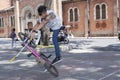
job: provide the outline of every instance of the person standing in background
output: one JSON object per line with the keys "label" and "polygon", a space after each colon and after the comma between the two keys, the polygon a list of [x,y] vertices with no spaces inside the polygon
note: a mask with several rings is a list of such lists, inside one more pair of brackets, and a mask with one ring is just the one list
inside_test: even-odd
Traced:
{"label": "person standing in background", "polygon": [[11,32],[10,36],[12,40],[12,42],[11,47],[14,48],[16,47],[16,37],[15,28],[13,28]]}

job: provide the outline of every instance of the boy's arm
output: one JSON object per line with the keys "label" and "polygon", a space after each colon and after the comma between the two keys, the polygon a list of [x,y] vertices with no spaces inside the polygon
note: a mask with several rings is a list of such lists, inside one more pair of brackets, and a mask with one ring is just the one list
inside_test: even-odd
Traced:
{"label": "boy's arm", "polygon": [[47,21],[48,19],[48,21],[56,18],[56,16],[52,11],[51,14],[50,12],[46,18]]}
{"label": "boy's arm", "polygon": [[55,18],[56,18],[56,15],[52,12],[50,13],[49,13],[45,20],[40,23],[38,23],[34,26],[33,30],[38,30],[42,28],[46,23]]}
{"label": "boy's arm", "polygon": [[40,23],[37,23],[33,28],[33,30],[38,30],[45,26],[45,25],[48,21],[49,20],[45,20]]}
{"label": "boy's arm", "polygon": [[[49,20],[45,20],[40,23],[37,23],[33,28],[33,30],[38,30],[45,26],[45,25],[48,21]],[[29,38],[33,39],[35,34],[33,31],[31,34],[31,37]]]}

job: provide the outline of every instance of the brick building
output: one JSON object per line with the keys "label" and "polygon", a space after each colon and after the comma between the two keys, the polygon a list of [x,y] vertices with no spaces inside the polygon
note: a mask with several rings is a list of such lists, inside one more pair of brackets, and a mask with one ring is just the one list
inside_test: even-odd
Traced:
{"label": "brick building", "polygon": [[[0,37],[9,37],[9,35],[11,31],[12,28],[15,28],[16,29],[16,33],[20,32],[24,32],[25,29],[31,28],[36,24],[37,20],[39,17],[38,18],[37,8],[41,5],[46,4],[46,5],[50,3],[51,0],[1,0],[0,3]],[[63,0],[52,0],[52,6],[48,6],[51,7],[61,18],[62,20],[62,3],[61,1]]]}
{"label": "brick building", "polygon": [[7,0],[1,0],[0,5],[0,37],[7,37],[9,34],[11,30],[11,28],[15,26],[14,19],[14,5],[13,7],[14,2]]}
{"label": "brick building", "polygon": [[[120,30],[119,26],[120,4],[120,0],[52,0],[52,6],[50,6],[60,17],[63,21],[62,21],[67,27],[67,25],[71,26],[68,30],[72,32],[74,35],[75,36],[86,36],[88,35],[88,31],[90,31],[91,35],[94,36],[111,36],[116,35],[119,30]],[[23,33],[24,31],[24,29],[33,27],[36,23],[38,18],[37,9],[39,6],[44,4],[44,1],[47,1],[47,5],[51,0],[1,0],[0,3],[0,37],[8,37],[10,33],[12,28],[15,28],[17,33],[22,31]]]}
{"label": "brick building", "polygon": [[120,30],[119,22],[119,18],[120,12],[119,14],[120,8],[119,9],[120,5],[120,0],[67,0],[69,1],[65,1],[61,4],[63,4],[63,19],[64,25],[67,25],[72,26],[68,29],[76,36],[87,36],[89,31],[90,31],[91,35],[94,36],[111,36],[116,35],[119,30]]}

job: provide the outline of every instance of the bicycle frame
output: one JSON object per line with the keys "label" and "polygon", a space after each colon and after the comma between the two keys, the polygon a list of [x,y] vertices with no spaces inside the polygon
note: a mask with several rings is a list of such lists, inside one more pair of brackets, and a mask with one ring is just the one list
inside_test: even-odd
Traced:
{"label": "bicycle frame", "polygon": [[[20,33],[18,35],[22,41],[21,45],[24,47],[14,56],[14,57],[10,59],[10,62],[16,59],[22,52],[25,48],[29,51],[30,51],[33,56],[35,57],[38,62],[38,63],[42,64],[45,68],[45,72],[46,70],[49,71],[53,76],[58,77],[59,75],[59,73],[54,65],[52,65],[52,62],[47,58],[45,57],[47,56],[43,56],[41,52],[41,54],[37,52],[34,48],[35,44],[33,43],[32,45],[31,43],[33,39],[33,37],[31,37],[31,35],[33,31],[33,29],[30,34],[28,34],[27,38],[24,34]],[[23,39],[22,37],[23,34]]]}
{"label": "bicycle frame", "polygon": [[51,61],[50,61],[46,58],[41,57],[41,55],[34,49],[28,45],[30,42],[30,41],[26,43],[24,43],[30,39],[26,38],[22,43],[23,46],[24,44],[24,47],[20,50],[18,54],[17,54],[12,58],[10,60],[11,62],[17,58],[26,47],[28,51],[29,50],[31,53],[31,55],[32,53],[34,57],[38,60],[44,63],[52,64]]}
{"label": "bicycle frame", "polygon": [[[32,53],[30,54],[33,54],[36,59],[42,61],[43,63],[43,60],[49,64],[51,64],[51,63],[48,59],[41,57],[41,56],[36,50],[31,47],[27,45],[26,44],[26,48]],[[24,44],[25,44],[25,43],[24,42]]]}

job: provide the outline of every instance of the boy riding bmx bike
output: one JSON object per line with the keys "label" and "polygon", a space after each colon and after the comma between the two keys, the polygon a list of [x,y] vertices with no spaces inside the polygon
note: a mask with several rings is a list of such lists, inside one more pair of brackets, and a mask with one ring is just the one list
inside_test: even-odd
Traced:
{"label": "boy riding bmx bike", "polygon": [[52,62],[54,64],[60,61],[61,61],[61,56],[58,40],[58,36],[60,29],[61,31],[62,25],[60,19],[52,10],[47,10],[47,7],[45,6],[39,6],[38,11],[38,13],[40,17],[37,23],[34,27],[33,30],[38,30],[45,26],[46,26],[52,30],[53,32],[53,36],[52,40],[55,48],[55,53],[56,57],[55,58]]}

